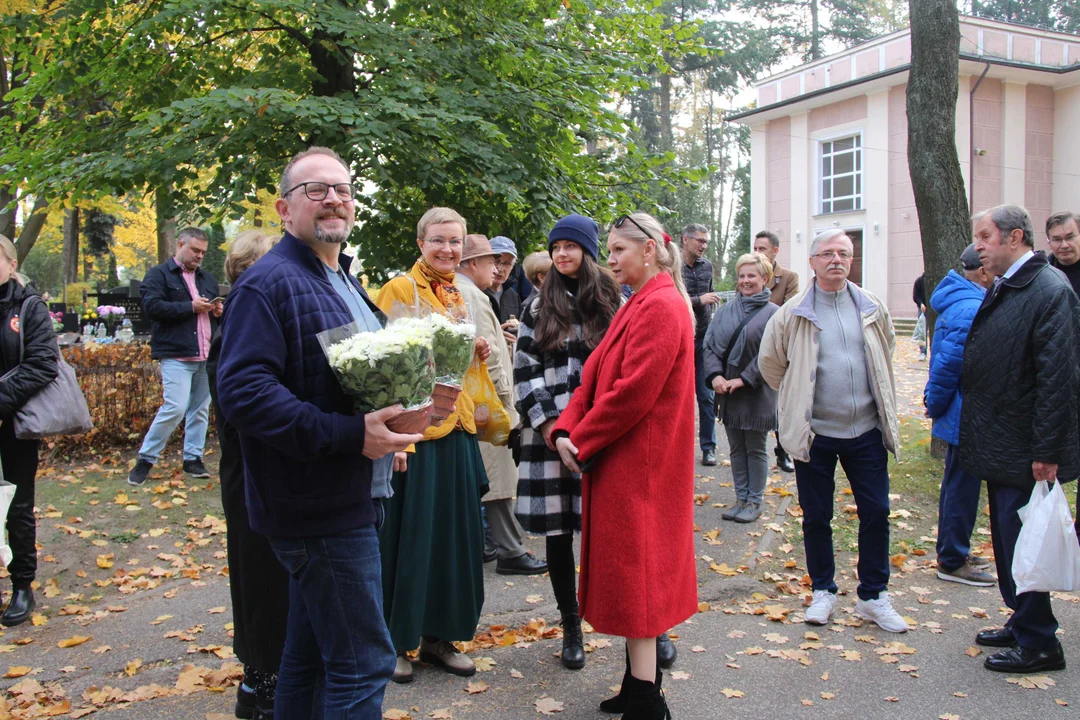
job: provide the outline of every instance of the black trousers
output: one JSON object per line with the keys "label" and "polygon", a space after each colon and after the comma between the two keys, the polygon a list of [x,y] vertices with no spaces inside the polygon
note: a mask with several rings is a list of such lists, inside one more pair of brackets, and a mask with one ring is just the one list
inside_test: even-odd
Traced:
{"label": "black trousers", "polygon": [[15,437],[13,421],[7,420],[0,424],[0,464],[3,470],[4,480],[16,486],[15,494],[7,515],[8,542],[14,555],[8,569],[14,585],[28,585],[35,579],[37,566],[36,533],[36,521],[34,515],[35,486],[40,440],[20,440]]}
{"label": "black trousers", "polygon": [[234,625],[234,651],[243,664],[265,673],[277,673],[285,643],[289,604],[289,577],[274,553],[267,538],[250,528],[244,490],[244,468],[237,431],[225,419],[215,401],[215,418],[221,452],[219,469],[223,509],[227,525],[227,546]]}

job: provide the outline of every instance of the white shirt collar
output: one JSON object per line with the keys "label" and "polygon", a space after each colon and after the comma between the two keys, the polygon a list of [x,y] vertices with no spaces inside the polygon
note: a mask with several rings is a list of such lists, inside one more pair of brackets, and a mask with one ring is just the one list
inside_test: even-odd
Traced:
{"label": "white shirt collar", "polygon": [[1011,277],[1030,259],[1034,256],[1034,251],[1029,249],[1026,253],[1013,263],[1013,264],[1005,273],[1002,277],[1002,279],[1007,279]]}

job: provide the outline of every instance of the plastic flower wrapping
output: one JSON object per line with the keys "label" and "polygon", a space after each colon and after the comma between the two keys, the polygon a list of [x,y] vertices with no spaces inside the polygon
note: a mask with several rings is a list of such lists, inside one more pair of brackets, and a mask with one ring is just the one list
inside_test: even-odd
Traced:
{"label": "plastic flower wrapping", "polygon": [[408,327],[427,327],[432,334],[432,342],[437,382],[460,386],[473,358],[476,332],[475,324],[467,321],[454,319],[433,311],[422,318],[405,318],[395,321],[392,325],[404,325]]}
{"label": "plastic flower wrapping", "polygon": [[353,400],[357,411],[369,412],[400,403],[407,410],[421,407],[429,401],[435,382],[436,372],[432,349],[433,333],[430,324],[410,325],[398,322],[377,331],[360,331],[356,323],[318,333],[318,337],[328,361],[338,378],[342,388]]}

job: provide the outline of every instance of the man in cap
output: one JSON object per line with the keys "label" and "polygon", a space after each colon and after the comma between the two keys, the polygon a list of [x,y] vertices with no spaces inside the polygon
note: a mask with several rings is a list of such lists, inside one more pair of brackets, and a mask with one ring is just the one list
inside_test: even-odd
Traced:
{"label": "man in cap", "polygon": [[940,489],[937,546],[937,577],[942,580],[983,587],[992,586],[996,580],[985,570],[990,561],[970,555],[970,539],[977,518],[981,481],[959,465],[959,425],[962,402],[960,382],[965,345],[972,321],[994,279],[983,265],[972,243],[963,252],[960,259],[963,275],[953,270],[936,286],[929,303],[938,315],[934,330],[929,377],[924,393],[927,415],[935,420],[931,434],[947,443],[945,467]]}
{"label": "man in cap", "polygon": [[490,240],[491,249],[498,254],[495,260],[494,280],[490,289],[485,292],[491,300],[492,306],[498,316],[504,332],[509,332],[507,340],[512,343],[515,337],[512,329],[521,313],[521,297],[517,290],[508,282],[517,261],[517,251],[514,243],[509,237],[497,236]]}
{"label": "man in cap", "polygon": [[[513,362],[498,319],[485,293],[493,283],[497,258],[501,257],[483,234],[466,235],[455,283],[462,295],[477,329],[477,335],[487,340],[492,352],[485,363],[499,399],[510,416],[511,427],[516,426],[519,420],[514,406],[513,391]],[[547,563],[538,560],[525,550],[521,529],[514,516],[513,507],[518,475],[510,448],[481,441],[479,445],[489,483],[489,490],[482,500],[497,556],[496,573],[504,575],[538,575],[548,571]]]}

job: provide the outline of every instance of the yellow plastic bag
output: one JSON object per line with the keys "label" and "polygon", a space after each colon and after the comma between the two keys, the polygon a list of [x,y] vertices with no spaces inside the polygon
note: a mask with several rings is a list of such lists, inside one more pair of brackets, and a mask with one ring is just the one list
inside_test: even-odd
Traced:
{"label": "yellow plastic bag", "polygon": [[469,395],[475,403],[475,422],[478,440],[499,446],[507,446],[511,427],[511,418],[498,396],[486,365],[474,359],[463,380],[463,392]]}

